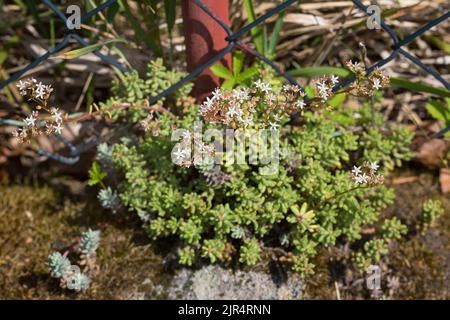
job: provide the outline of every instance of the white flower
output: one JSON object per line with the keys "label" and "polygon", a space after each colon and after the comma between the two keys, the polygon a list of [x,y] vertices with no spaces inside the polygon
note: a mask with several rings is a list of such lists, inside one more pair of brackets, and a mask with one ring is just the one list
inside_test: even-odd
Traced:
{"label": "white flower", "polygon": [[38,99],[44,99],[45,92],[46,91],[37,89],[35,92],[35,97]]}
{"label": "white flower", "polygon": [[318,81],[317,84],[317,86],[320,92],[325,91],[329,90],[328,89],[325,82],[322,82]]}
{"label": "white flower", "polygon": [[215,101],[214,96],[213,98],[207,97],[206,102],[205,100],[204,104],[208,110],[212,107]]}
{"label": "white flower", "polygon": [[283,90],[286,92],[290,91],[291,89],[291,85],[289,84],[287,84],[283,86]]}
{"label": "white flower", "polygon": [[52,89],[51,85],[47,85],[46,87],[45,85],[45,88],[47,92],[47,94],[51,94],[49,93],[53,92],[53,87]]}
{"label": "white flower", "polygon": [[62,113],[56,108],[52,108],[51,111],[52,117],[54,121],[58,123],[61,122],[62,122]]}
{"label": "white flower", "polygon": [[259,79],[255,82],[255,87],[266,93],[269,93],[271,89],[269,84],[267,84],[263,82]]}
{"label": "white flower", "polygon": [[296,106],[302,110],[303,110],[306,105],[307,104],[303,101],[305,100],[297,100],[296,105]]}
{"label": "white flower", "polygon": [[271,121],[270,125],[270,129],[271,131],[275,131],[279,129],[278,128],[280,127],[280,125],[276,123],[272,123]]}
{"label": "white flower", "polygon": [[239,113],[237,109],[237,107],[233,106],[231,106],[226,114],[227,117],[230,118],[231,118],[236,115],[239,115]]}
{"label": "white flower", "polygon": [[292,90],[296,93],[301,91],[301,88],[297,85],[293,85],[292,88]]}
{"label": "white flower", "polygon": [[26,95],[26,90],[28,87],[28,83],[29,82],[20,80],[18,84],[16,85],[21,92],[25,92]]}
{"label": "white flower", "polygon": [[204,113],[210,110],[213,105],[215,101],[215,100],[214,96],[213,98],[208,97],[203,103],[200,107],[200,111],[203,113]]}
{"label": "white flower", "polygon": [[252,124],[253,123],[253,119],[250,117],[246,117],[246,118],[241,120],[245,128]]}
{"label": "white flower", "polygon": [[357,175],[355,178],[355,183],[358,184],[362,184],[364,183],[364,179],[362,175]]}
{"label": "white flower", "polygon": [[324,80],[323,82],[319,81],[318,81],[316,84],[318,88],[319,92],[319,94],[324,100],[328,99],[329,95],[330,95],[329,90],[330,90]]}
{"label": "white flower", "polygon": [[271,88],[269,84],[266,84],[264,83],[261,88],[261,90],[267,94],[271,91]]}
{"label": "white flower", "polygon": [[357,70],[362,68],[360,63],[358,62],[354,63],[351,61],[349,61],[347,65],[348,65],[348,67],[352,69]]}
{"label": "white flower", "polygon": [[57,125],[53,127],[55,133],[60,134],[61,134],[61,132],[63,128],[62,128],[60,123],[57,123]]}
{"label": "white flower", "polygon": [[367,183],[369,179],[369,177],[364,173],[358,177],[362,178],[361,179],[363,183]]}
{"label": "white flower", "polygon": [[240,96],[243,100],[247,100],[249,97],[249,90],[246,88],[242,88],[241,91]]}
{"label": "white flower", "polygon": [[354,166],[352,172],[353,174],[357,176],[358,175],[361,173],[362,173],[361,167]]}
{"label": "white flower", "polygon": [[277,114],[274,115],[274,119],[276,122],[280,122],[281,121],[281,117]]}
{"label": "white flower", "polygon": [[374,79],[372,84],[376,91],[377,90],[378,90],[382,88],[382,86],[379,79]]}
{"label": "white flower", "polygon": [[235,99],[240,101],[241,102],[248,99],[248,90],[246,89],[234,89],[232,92],[233,96]]}
{"label": "white flower", "polygon": [[268,101],[270,102],[274,102],[276,99],[277,98],[275,94],[271,93],[269,93],[267,97]]}
{"label": "white flower", "polygon": [[233,98],[235,98],[237,100],[241,99],[240,98],[240,90],[238,89],[233,89],[231,93]]}
{"label": "white flower", "polygon": [[330,79],[333,84],[334,85],[338,83],[339,83],[339,78],[337,76],[333,75],[330,77]]}
{"label": "white flower", "polygon": [[45,92],[46,88],[46,86],[41,83],[43,82],[39,82],[36,86],[36,90],[38,91],[42,91]]}
{"label": "white flower", "polygon": [[216,88],[212,93],[213,95],[213,99],[219,99],[223,96],[222,92],[220,88]]}
{"label": "white flower", "polygon": [[259,79],[254,83],[256,84],[254,84],[256,88],[261,89],[263,88],[261,87],[265,84]]}
{"label": "white flower", "polygon": [[370,169],[375,172],[378,170],[379,166],[377,163],[378,162],[374,162],[370,163]]}
{"label": "white flower", "polygon": [[25,123],[28,124],[26,125],[31,127],[35,126],[35,124],[36,118],[32,115],[31,115],[25,119]]}
{"label": "white flower", "polygon": [[320,91],[319,93],[320,95],[323,100],[327,100],[329,96],[329,93],[325,91]]}

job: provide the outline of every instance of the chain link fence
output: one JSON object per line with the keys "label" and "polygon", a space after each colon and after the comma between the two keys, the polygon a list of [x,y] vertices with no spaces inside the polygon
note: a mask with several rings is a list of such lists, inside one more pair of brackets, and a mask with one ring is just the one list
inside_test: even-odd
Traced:
{"label": "chain link fence", "polygon": [[[220,60],[234,49],[238,48],[254,56],[270,66],[293,85],[297,85],[304,91],[303,87],[292,77],[279,67],[275,63],[253,48],[240,40],[243,35],[272,17],[298,2],[298,0],[288,0],[277,6],[234,33],[227,24],[221,20],[200,0],[194,0],[197,5],[219,25],[223,28],[227,35],[228,45],[207,62],[198,67],[179,81],[155,96],[149,98],[150,105],[154,104],[162,98],[172,93],[195,78],[204,70]],[[401,39],[396,33],[384,20],[380,18],[380,27],[389,35],[393,42],[390,55],[367,68],[367,74],[391,62],[398,56],[403,56],[435,78],[448,90],[450,90],[450,84],[435,70],[423,63],[420,59],[402,49],[430,29],[448,19],[450,15],[450,11],[428,23],[409,35]],[[0,89],[17,80],[26,73],[56,53],[64,49],[72,38],[83,46],[88,46],[87,42],[73,30],[67,29],[67,18],[52,1],[48,0],[41,1],[47,6],[63,21],[66,26],[65,36],[61,42],[8,79],[0,83]],[[36,150],[39,154],[67,164],[73,164],[77,162],[81,153],[93,146],[91,145],[75,146],[61,136],[57,137],[69,148],[70,156],[66,157],[48,152],[44,150]],[[86,23],[94,16],[118,0],[108,0],[81,17],[81,23]],[[115,60],[98,51],[93,52],[104,62],[116,67],[123,72],[128,71]],[[350,85],[355,81],[357,77],[350,77],[337,84],[333,89],[333,93]],[[355,6],[370,17],[368,7],[358,0],[352,0]],[[449,126],[433,135],[433,138],[440,137],[450,130]],[[306,95],[305,102],[310,100]]]}

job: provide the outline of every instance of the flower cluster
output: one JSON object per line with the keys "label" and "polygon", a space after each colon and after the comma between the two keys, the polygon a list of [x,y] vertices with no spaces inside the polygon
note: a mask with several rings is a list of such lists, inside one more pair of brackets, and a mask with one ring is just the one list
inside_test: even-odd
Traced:
{"label": "flower cluster", "polygon": [[377,68],[371,74],[367,75],[366,71],[362,64],[358,62],[354,63],[350,61],[345,65],[356,75],[356,81],[351,85],[350,89],[350,93],[355,95],[364,97],[373,96],[376,91],[388,86],[390,82],[389,77],[381,70]]}
{"label": "flower cluster", "polygon": [[[373,168],[384,174],[411,157],[408,147],[413,134],[404,128],[395,128],[387,134],[362,117],[357,117],[351,125],[339,125],[340,134],[336,135],[336,121],[313,112],[304,117],[301,127],[293,126],[289,132],[271,132],[278,138],[280,153],[278,174],[269,175],[261,174],[267,165],[262,162],[246,165],[223,165],[216,169],[210,167],[181,170],[170,158],[175,152],[180,161],[191,151],[198,113],[197,108],[190,108],[187,114],[177,114],[176,118],[168,117],[162,128],[162,135],[155,137],[146,135],[138,146],[125,140],[114,145],[112,157],[116,178],[106,180],[117,193],[123,206],[141,218],[149,237],[156,240],[175,239],[174,245],[181,264],[192,265],[206,258],[213,263],[217,261],[234,267],[238,263],[249,266],[255,263],[260,258],[271,257],[302,276],[312,273],[318,252],[324,248],[336,246],[342,236],[348,239],[349,247],[359,243],[364,226],[380,222],[378,213],[392,203],[394,191],[382,185],[366,190],[366,185],[354,185],[346,169],[347,164],[356,161],[360,166],[359,155],[384,163],[380,169],[374,163]],[[249,99],[239,105],[246,105],[253,96],[267,97],[265,91],[274,92],[268,85],[258,83],[257,94],[249,94]],[[234,157],[239,150],[234,147],[217,149],[215,157]],[[373,263],[384,252],[375,245],[375,255],[364,255],[364,262]],[[213,136],[215,144],[228,137],[226,131],[220,130]],[[370,115],[371,107],[368,103],[361,105],[358,111],[364,115]],[[266,105],[256,106],[255,119],[262,122],[260,113]],[[251,149],[246,142],[241,153],[250,159]],[[211,108],[220,108],[223,96],[212,103]],[[348,111],[338,108],[335,115],[346,115]],[[362,181],[369,179],[363,175],[363,168],[359,168],[356,175],[362,175]],[[173,149],[174,139],[185,142]],[[204,124],[207,129],[216,129],[214,124]],[[354,131],[355,126],[364,128],[362,133]],[[221,121],[217,126],[224,130],[225,126]],[[219,116],[227,113],[224,105],[223,113],[217,112]],[[356,150],[364,150],[364,155],[360,154]],[[183,133],[194,128],[193,133]],[[285,234],[282,239],[278,239],[279,234]],[[332,220],[323,218],[332,216]],[[375,231],[378,237],[379,227]],[[379,110],[374,114],[379,117]]]}
{"label": "flower cluster", "polygon": [[198,134],[194,132],[194,134],[188,131],[184,131],[182,135],[182,139],[180,143],[177,144],[172,153],[172,161],[176,164],[187,168],[193,165],[196,166],[204,165],[204,164],[212,162],[215,152],[214,146],[206,144],[202,141],[201,137],[198,137]]}
{"label": "flower cluster", "polygon": [[[48,107],[48,101],[53,90],[52,85],[45,85],[33,78],[26,80],[20,80],[17,86],[22,95],[37,103],[36,110],[33,110],[29,116],[24,119],[24,126],[13,132],[13,136],[17,137],[21,143],[25,142],[29,142],[32,137],[44,134],[61,134],[63,128],[62,126],[64,114],[57,108]],[[40,115],[39,110],[45,110],[50,116],[46,118],[41,118]]]}
{"label": "flower cluster", "polygon": [[299,86],[285,85],[282,91],[273,89],[270,85],[258,79],[252,88],[240,88],[229,91],[224,91],[218,88],[213,92],[211,97],[208,97],[200,107],[200,111],[201,115],[206,121],[211,122],[221,123],[235,129],[240,128],[263,128],[270,127],[271,130],[277,130],[284,117],[289,117],[290,114],[303,110],[306,105],[304,100],[305,94]]}
{"label": "flower cluster", "polygon": [[384,181],[384,177],[376,172],[380,166],[375,162],[364,162],[362,166],[358,167],[354,165],[351,175],[352,180],[358,185],[366,184],[369,185],[373,185],[382,184]]}
{"label": "flower cluster", "polygon": [[52,85],[45,85],[40,82],[38,83],[35,77],[24,81],[20,80],[18,84],[16,85],[19,90],[21,95],[26,97],[27,95],[31,99],[41,103],[45,106],[47,105],[47,102],[50,96],[53,91]]}
{"label": "flower cluster", "polygon": [[154,136],[158,136],[160,133],[160,127],[159,122],[155,115],[154,111],[153,110],[149,112],[149,113],[145,119],[139,121],[139,125],[141,129],[145,132],[149,132]]}
{"label": "flower cluster", "polygon": [[332,75],[328,77],[323,77],[319,79],[315,82],[316,88],[316,93],[319,98],[320,96],[321,102],[326,103],[333,95],[333,87],[339,83],[339,80],[337,76],[333,75]]}
{"label": "flower cluster", "polygon": [[63,288],[67,288],[78,292],[86,290],[89,286],[91,277],[97,274],[99,269],[96,263],[96,249],[98,248],[100,237],[100,232],[89,229],[89,230],[83,233],[80,241],[79,242],[78,250],[80,254],[79,266],[84,266],[83,272],[78,265],[72,265],[70,261],[67,257],[68,252],[62,254],[59,252],[54,252],[49,255],[47,264],[52,277],[60,279],[60,286]]}

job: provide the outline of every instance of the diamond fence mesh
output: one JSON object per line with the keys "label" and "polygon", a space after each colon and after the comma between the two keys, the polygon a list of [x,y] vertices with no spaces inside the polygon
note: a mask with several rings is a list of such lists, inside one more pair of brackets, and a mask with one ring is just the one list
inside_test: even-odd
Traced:
{"label": "diamond fence mesh", "polygon": [[[272,17],[298,2],[298,0],[288,0],[270,10],[235,32],[223,21],[218,18],[201,0],[194,0],[198,7],[202,10],[224,29],[228,45],[207,62],[199,66],[186,76],[165,90],[149,98],[150,105],[154,104],[162,98],[172,93],[195,78],[204,70],[220,60],[234,49],[238,48],[254,56],[270,66],[290,83],[298,86],[304,91],[303,87],[291,76],[283,70],[274,62],[253,48],[240,40],[243,35]],[[380,18],[380,27],[389,35],[393,42],[390,48],[390,54],[385,58],[368,67],[365,72],[370,75],[375,69],[386,65],[399,56],[403,56],[435,78],[449,91],[450,85],[437,71],[425,64],[420,59],[402,49],[430,29],[448,19],[450,15],[450,10],[402,39],[395,32],[384,20]],[[72,38],[83,46],[88,46],[87,42],[73,30],[67,29],[67,17],[58,8],[51,0],[41,0],[66,24],[66,30],[63,40],[54,47],[6,80],[0,83],[0,89],[17,80],[26,73],[66,47]],[[36,150],[38,154],[66,164],[73,164],[78,161],[80,154],[91,147],[86,145],[74,146],[62,136],[56,137],[68,147],[70,153],[69,157],[54,154],[44,150]],[[81,17],[81,23],[86,23],[94,16],[118,0],[108,0]],[[129,71],[115,60],[98,51],[93,52],[104,62],[113,66],[124,72]],[[350,77],[337,84],[333,89],[333,93],[350,85],[355,81],[357,77]],[[352,0],[355,6],[370,16],[368,7],[358,0]],[[446,127],[432,136],[439,137],[450,131],[450,127]],[[305,102],[310,101],[306,95]]]}

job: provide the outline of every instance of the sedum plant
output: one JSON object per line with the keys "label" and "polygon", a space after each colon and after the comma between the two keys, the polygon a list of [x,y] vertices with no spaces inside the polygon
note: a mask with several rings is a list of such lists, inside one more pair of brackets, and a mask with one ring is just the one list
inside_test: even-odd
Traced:
{"label": "sedum plant", "polygon": [[100,237],[100,231],[98,230],[94,231],[90,229],[87,230],[87,231],[83,233],[79,244],[79,249],[82,254],[86,255],[90,255],[94,254],[97,249],[99,245]]}
{"label": "sedum plant", "polygon": [[[356,110],[358,116],[350,115],[348,109],[326,110],[320,109],[332,95],[330,87],[338,81],[336,77],[318,81],[318,95],[309,109],[303,91],[294,86],[274,87],[259,80],[251,88],[243,87],[227,91],[217,90],[200,107],[192,105],[177,116],[164,112],[154,112],[147,116],[144,128],[134,135],[110,147],[102,146],[102,156],[97,158],[109,175],[101,199],[110,198],[115,193],[123,206],[139,215],[148,234],[152,239],[169,238],[175,240],[180,264],[191,265],[202,259],[210,262],[237,263],[253,266],[268,256],[277,258],[303,277],[314,272],[314,260],[319,248],[333,246],[343,242],[353,243],[362,240],[362,230],[370,226],[380,226],[380,231],[362,245],[361,250],[355,254],[355,262],[361,269],[378,260],[387,253],[388,243],[405,233],[405,228],[398,219],[382,221],[379,213],[394,201],[394,191],[383,185],[383,176],[412,156],[408,147],[413,135],[404,128],[386,128],[378,114],[372,119],[373,111],[368,103]],[[218,152],[212,146],[227,139],[225,134],[210,140],[197,139],[191,128],[202,126],[204,130],[215,128],[224,129],[263,130],[278,137],[277,170],[273,171],[273,161],[251,163],[252,151],[248,145],[244,149],[245,163],[225,161],[230,154],[236,154],[236,147]],[[296,111],[302,114],[302,125],[292,125],[290,115]],[[379,84],[388,82],[379,71],[380,79],[372,77],[365,82]],[[186,129],[176,142],[171,140],[174,129]],[[352,87],[352,91],[369,92],[361,87]],[[111,148],[107,162],[100,159]],[[272,160],[273,154],[266,154],[260,158]],[[200,150],[200,156],[193,151]]]}
{"label": "sedum plant", "polygon": [[[54,252],[49,255],[48,258],[47,264],[51,277],[60,279],[60,284],[61,288],[65,288],[79,292],[87,290],[93,277],[98,273],[98,266],[96,263],[96,251],[99,245],[100,237],[100,231],[98,230],[94,231],[89,228],[87,231],[82,233],[81,237],[77,243],[77,250],[80,255],[79,263],[73,265],[67,256],[70,250],[62,254],[59,252]],[[79,268],[83,266],[83,270]]]}
{"label": "sedum plant", "polygon": [[422,216],[423,228],[425,229],[435,224],[436,219],[444,213],[444,208],[441,201],[429,199],[430,200],[425,201],[423,205],[422,212]]}
{"label": "sedum plant", "polygon": [[48,256],[48,266],[51,276],[55,278],[61,278],[71,266],[71,263],[69,259],[65,256],[61,255],[62,254],[58,252],[54,252]]}
{"label": "sedum plant", "polygon": [[[106,101],[100,104],[100,110],[107,112],[116,120],[122,117],[126,117],[128,121],[135,122],[147,118],[147,112],[140,107],[144,106],[148,106],[148,98],[154,95],[165,90],[185,76],[185,74],[177,71],[169,71],[163,64],[163,59],[157,59],[147,65],[146,79],[142,79],[136,70],[127,73],[119,74],[119,80],[113,80],[111,90],[112,96]],[[173,97],[176,107],[182,108],[192,101],[188,95],[193,86],[188,84],[175,92]],[[166,102],[166,98],[162,98],[157,103],[160,105]],[[123,110],[127,108],[113,109],[125,105],[129,106],[128,110]]]}

